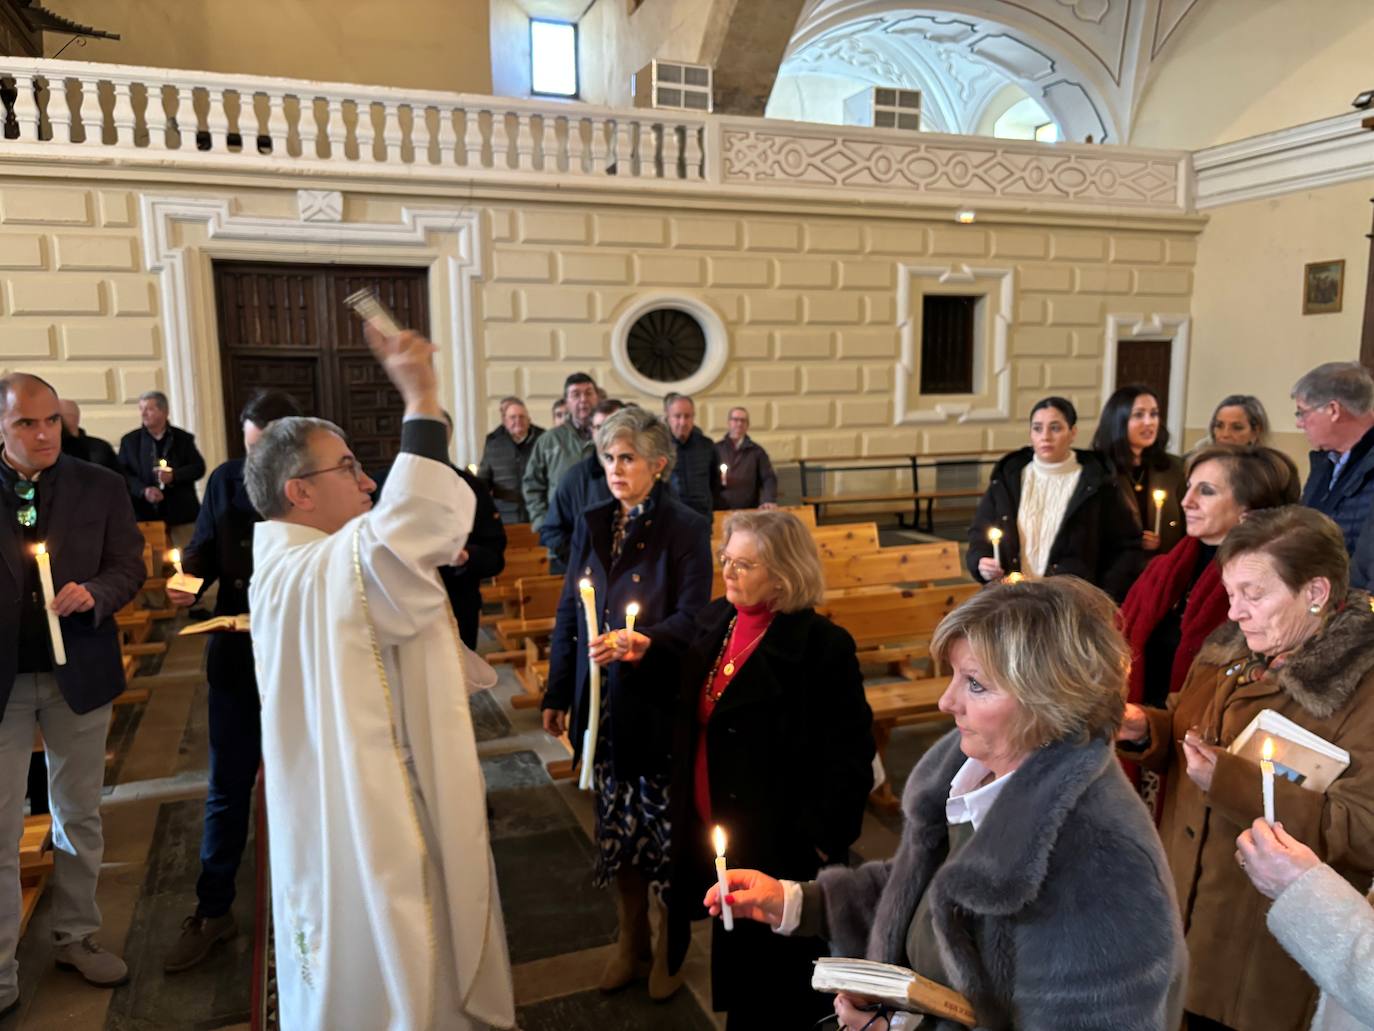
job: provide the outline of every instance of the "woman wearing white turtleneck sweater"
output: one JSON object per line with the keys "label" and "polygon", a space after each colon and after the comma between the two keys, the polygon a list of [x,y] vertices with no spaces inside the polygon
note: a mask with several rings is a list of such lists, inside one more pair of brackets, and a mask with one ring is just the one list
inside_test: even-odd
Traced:
{"label": "woman wearing white turtleneck sweater", "polygon": [[[995,581],[1014,571],[1027,576],[1076,575],[1096,585],[1120,601],[1143,566],[1140,529],[1116,487],[1114,474],[1096,452],[1074,449],[1077,413],[1071,402],[1061,397],[1048,397],[1036,403],[1030,415],[1030,446],[1011,453],[997,463],[969,531],[968,568],[976,581]],[[996,553],[987,532],[995,526],[1002,534]]]}

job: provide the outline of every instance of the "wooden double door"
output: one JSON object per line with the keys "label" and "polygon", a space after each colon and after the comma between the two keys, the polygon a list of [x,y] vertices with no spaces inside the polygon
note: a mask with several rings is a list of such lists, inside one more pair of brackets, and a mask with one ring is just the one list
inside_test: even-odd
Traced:
{"label": "wooden double door", "polygon": [[399,448],[403,403],[367,347],[360,322],[343,302],[349,293],[371,286],[403,325],[429,334],[426,270],[414,268],[217,261],[213,265],[229,455],[240,458],[244,453],[238,414],[255,389],[280,389],[296,398],[305,414],[332,420],[346,432],[351,448],[369,471],[380,471],[393,460]]}

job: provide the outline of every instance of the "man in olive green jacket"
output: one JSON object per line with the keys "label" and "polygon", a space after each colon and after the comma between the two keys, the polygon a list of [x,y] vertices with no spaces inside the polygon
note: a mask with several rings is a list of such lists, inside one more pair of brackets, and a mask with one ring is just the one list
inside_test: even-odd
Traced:
{"label": "man in olive green jacket", "polygon": [[562,424],[546,432],[536,441],[524,473],[522,488],[532,528],[538,531],[548,510],[552,495],[562,475],[594,450],[591,438],[591,415],[598,401],[596,384],[588,374],[576,371],[565,379],[564,394],[568,407],[568,416]]}

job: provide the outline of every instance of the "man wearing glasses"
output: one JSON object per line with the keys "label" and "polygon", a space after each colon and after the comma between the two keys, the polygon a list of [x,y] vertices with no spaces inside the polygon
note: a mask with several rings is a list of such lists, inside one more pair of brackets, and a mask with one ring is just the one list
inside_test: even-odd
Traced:
{"label": "man wearing glasses", "polygon": [[[1295,420],[1314,450],[1310,454],[1311,470],[1302,494],[1302,503],[1326,514],[1342,529],[1348,551],[1354,556],[1367,519],[1374,510],[1374,376],[1357,362],[1333,362],[1320,365],[1303,376],[1293,387],[1292,397],[1295,402]],[[1365,587],[1357,560],[1352,571],[1352,586]]]}
{"label": "man wearing glasses", "polygon": [[262,742],[281,1026],[303,1031],[348,1027],[464,1029],[514,1025],[514,1007],[501,910],[488,839],[486,804],[466,694],[495,680],[492,671],[462,647],[438,570],[465,546],[474,519],[474,493],[447,461],[446,433],[429,342],[414,332],[385,338],[368,326],[367,340],[406,404],[401,447],[375,511],[370,496],[376,485],[360,466],[339,429],[323,420],[284,417],[268,425],[246,458],[245,483],[254,508],[266,519],[254,530],[254,573],[249,587],[253,646],[262,701]]}
{"label": "man wearing glasses", "polygon": [[[62,454],[62,417],[56,390],[37,376],[15,373],[0,379],[0,646],[0,916],[0,1017],[18,1006],[18,969],[16,959],[20,914],[18,842],[22,834],[24,791],[36,729],[41,729],[49,761],[49,791],[56,850],[51,915],[58,965],[76,969],[89,983],[106,988],[127,981],[127,966],[94,941],[102,923],[95,899],[103,848],[100,806],[111,701],[125,689],[115,612],[135,596],[144,581],[143,543],[122,478],[110,471]],[[49,558],[65,662],[56,661],[36,556],[41,541]]]}

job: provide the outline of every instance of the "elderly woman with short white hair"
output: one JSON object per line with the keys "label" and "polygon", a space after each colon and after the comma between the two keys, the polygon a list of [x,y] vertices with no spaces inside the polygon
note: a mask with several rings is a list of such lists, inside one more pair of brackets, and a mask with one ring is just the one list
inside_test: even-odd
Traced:
{"label": "elderly woman with short white hair", "polygon": [[[896,858],[852,868],[830,867],[808,884],[781,882],[754,869],[730,870],[728,902],[736,917],[763,921],[785,934],[815,934],[828,940],[832,954],[900,964],[967,997],[981,1029],[1159,1031],[1178,1027],[1186,959],[1168,866],[1154,828],[1113,754],[1112,741],[1121,720],[1129,650],[1115,622],[1115,607],[1105,594],[1074,577],[992,586],[948,615],[936,632],[931,652],[953,675],[938,704],[957,726],[926,753],[907,781],[902,804],[905,823]],[[948,1031],[957,1025],[870,1005],[867,1000],[841,993],[834,1005],[841,1028],[887,1031],[918,1026]],[[713,887],[704,901],[714,914],[720,912],[719,890]]]}

